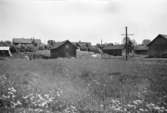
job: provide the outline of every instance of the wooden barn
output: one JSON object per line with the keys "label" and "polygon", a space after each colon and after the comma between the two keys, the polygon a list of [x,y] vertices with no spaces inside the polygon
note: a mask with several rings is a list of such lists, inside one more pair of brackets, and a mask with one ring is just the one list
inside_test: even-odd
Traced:
{"label": "wooden barn", "polygon": [[123,45],[109,45],[105,46],[102,50],[104,51],[102,52],[110,55],[118,56],[122,56],[123,55],[124,47]]}
{"label": "wooden barn", "polygon": [[160,34],[148,44],[148,53],[149,57],[163,57],[167,52],[167,35]]}
{"label": "wooden barn", "polygon": [[0,57],[7,57],[12,56],[10,49],[10,47],[0,47]]}
{"label": "wooden barn", "polygon": [[76,52],[77,48],[74,44],[67,40],[66,41],[58,43],[56,43],[54,47],[50,49],[50,52],[51,58],[65,57],[69,58],[72,57],[76,57]]}
{"label": "wooden barn", "polygon": [[147,55],[148,49],[148,47],[143,45],[137,45],[139,46],[135,46],[134,49],[134,53],[138,55]]}

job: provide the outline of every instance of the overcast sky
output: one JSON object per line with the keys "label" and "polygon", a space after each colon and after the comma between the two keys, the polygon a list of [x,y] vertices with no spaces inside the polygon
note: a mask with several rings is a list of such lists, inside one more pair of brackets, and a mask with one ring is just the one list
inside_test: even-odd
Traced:
{"label": "overcast sky", "polygon": [[58,41],[68,40],[75,41],[89,41],[93,43],[99,43],[101,39],[105,42],[116,42],[121,43],[123,36],[120,35],[124,33],[124,27],[128,25],[129,33],[135,34],[129,38],[135,39],[139,44],[144,39],[152,39],[159,33],[163,34],[167,34],[167,0],[0,0],[0,40],[10,40],[14,37],[21,38],[21,37],[28,38],[33,37],[40,38],[44,42],[50,39]]}

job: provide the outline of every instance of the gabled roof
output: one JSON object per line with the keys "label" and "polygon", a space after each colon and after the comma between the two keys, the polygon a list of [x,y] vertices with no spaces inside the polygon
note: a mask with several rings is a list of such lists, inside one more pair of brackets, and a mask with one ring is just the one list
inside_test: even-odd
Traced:
{"label": "gabled roof", "polygon": [[148,50],[148,47],[143,45],[137,45],[139,46],[135,46],[134,49],[135,50]]}
{"label": "gabled roof", "polygon": [[150,46],[157,38],[161,37],[167,40],[167,35],[165,34],[160,34],[150,42],[147,46]]}
{"label": "gabled roof", "polygon": [[2,46],[1,48],[0,46],[0,50],[10,50],[10,47]]}
{"label": "gabled roof", "polygon": [[14,38],[13,40],[13,44],[14,43],[27,44],[31,44],[32,42],[32,40],[31,39],[19,38]]}
{"label": "gabled roof", "polygon": [[54,45],[55,46],[50,49],[56,49],[62,46],[67,43],[70,43],[76,47],[73,43],[68,40],[66,40],[62,42],[58,42]]}
{"label": "gabled roof", "polygon": [[113,50],[120,49],[124,49],[124,45],[108,45],[104,47],[103,50]]}
{"label": "gabled roof", "polygon": [[158,34],[161,36],[167,39],[167,35],[165,34]]}

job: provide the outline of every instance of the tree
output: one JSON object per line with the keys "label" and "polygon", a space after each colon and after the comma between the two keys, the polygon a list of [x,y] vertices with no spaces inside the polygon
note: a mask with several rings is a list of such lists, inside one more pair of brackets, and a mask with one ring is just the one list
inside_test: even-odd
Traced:
{"label": "tree", "polygon": [[17,53],[18,52],[18,48],[16,46],[12,45],[11,44],[10,49],[11,53]]}
{"label": "tree", "polygon": [[0,46],[11,46],[11,41],[0,41]]}
{"label": "tree", "polygon": [[53,40],[49,40],[48,39],[47,44],[49,47],[53,47],[54,46],[56,42]]}
{"label": "tree", "polygon": [[149,43],[152,41],[148,39],[144,39],[142,42],[142,45],[146,45],[145,46],[149,44]]}
{"label": "tree", "polygon": [[[135,43],[134,44],[135,41],[130,39],[128,36],[127,41],[127,53],[133,52],[131,51],[134,49]],[[126,49],[126,38],[124,38],[123,41],[124,46]]]}
{"label": "tree", "polygon": [[36,39],[32,39],[32,43],[36,48],[38,45],[38,43],[34,40]]}
{"label": "tree", "polygon": [[137,44],[136,40],[134,39],[131,40],[131,41],[134,46],[138,45]]}

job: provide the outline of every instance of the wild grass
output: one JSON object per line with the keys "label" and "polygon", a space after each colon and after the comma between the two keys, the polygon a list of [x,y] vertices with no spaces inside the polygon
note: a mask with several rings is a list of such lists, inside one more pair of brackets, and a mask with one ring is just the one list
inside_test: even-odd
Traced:
{"label": "wild grass", "polygon": [[[58,58],[60,59],[47,59],[49,60],[38,59],[27,61],[23,59],[16,59],[0,60],[0,71],[1,79],[0,83],[1,88],[0,99],[3,100],[5,99],[11,103],[15,103],[20,102],[21,104],[13,106],[9,105],[7,111],[13,112],[17,113],[25,111],[25,113],[37,113],[41,112],[45,113],[62,112],[99,112],[122,113],[127,113],[125,112],[134,113],[159,113],[159,112],[163,113],[167,112],[166,110],[167,98],[167,73],[167,66],[166,61],[148,60],[135,59],[127,61],[120,59],[107,59],[85,58],[80,58],[64,59]],[[10,95],[10,98],[4,98],[3,95],[8,96]],[[12,90],[10,89],[15,89],[12,93],[8,93]],[[5,108],[3,104],[1,108]]]}

